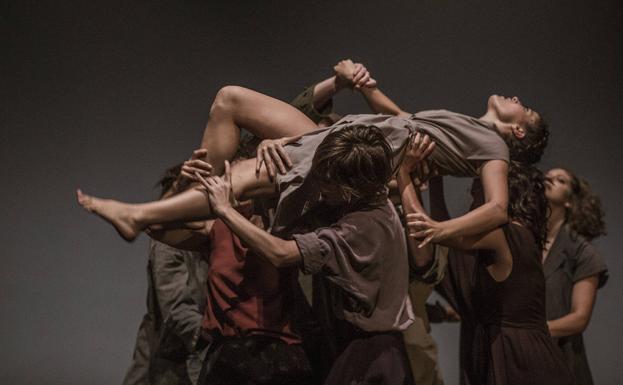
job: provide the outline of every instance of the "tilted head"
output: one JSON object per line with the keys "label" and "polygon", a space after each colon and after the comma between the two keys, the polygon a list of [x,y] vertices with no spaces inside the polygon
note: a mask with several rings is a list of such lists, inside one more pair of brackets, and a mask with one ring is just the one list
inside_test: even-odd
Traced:
{"label": "tilted head", "polygon": [[314,182],[318,184],[322,199],[325,203],[336,206],[341,205],[351,207],[369,206],[385,202],[387,198],[387,192],[386,185],[391,178],[392,170],[392,151],[383,134],[377,127],[359,125],[347,127],[330,133],[317,148],[312,161],[311,174]]}
{"label": "tilted head", "polygon": [[487,112],[483,118],[494,123],[499,134],[503,137],[509,148],[511,160],[517,161],[529,164],[534,164],[540,160],[547,145],[549,134],[548,125],[542,115],[522,103],[519,98],[515,96],[510,98],[498,95],[493,95],[489,97],[487,105]]}
{"label": "tilted head", "polygon": [[590,186],[586,180],[577,176],[569,170],[562,168],[555,168],[548,170],[545,177],[546,183],[546,189],[545,193],[549,204],[552,209],[560,208],[564,208],[565,212],[565,221],[571,228],[575,232],[590,240],[602,235],[606,234],[604,218],[604,213],[601,204],[600,198],[591,190]]}

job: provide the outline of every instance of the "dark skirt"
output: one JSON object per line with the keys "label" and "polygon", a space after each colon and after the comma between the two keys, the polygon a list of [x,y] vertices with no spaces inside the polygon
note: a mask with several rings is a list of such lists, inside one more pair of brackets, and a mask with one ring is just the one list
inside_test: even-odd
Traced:
{"label": "dark skirt", "polygon": [[224,338],[212,343],[206,357],[198,384],[206,385],[312,385],[311,369],[305,353],[302,347],[296,344],[288,344],[280,339],[268,336],[256,335],[251,336]]}
{"label": "dark skirt", "polygon": [[402,332],[378,332],[376,333],[359,333],[350,340],[335,362],[326,380],[324,385],[410,385],[414,384],[410,367],[406,353]]}
{"label": "dark skirt", "polygon": [[479,325],[475,328],[471,364],[468,369],[470,384],[487,385],[571,385],[575,383],[558,350],[546,329],[501,326],[499,325],[487,326]]}

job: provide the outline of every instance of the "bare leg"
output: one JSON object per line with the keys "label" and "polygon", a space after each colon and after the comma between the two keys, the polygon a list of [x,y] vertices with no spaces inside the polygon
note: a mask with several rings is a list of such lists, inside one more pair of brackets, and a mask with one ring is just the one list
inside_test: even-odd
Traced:
{"label": "bare leg", "polygon": [[[208,199],[203,190],[190,189],[179,194],[163,200],[139,204],[131,204],[117,201],[98,198],[87,195],[78,190],[77,195],[78,203],[90,212],[96,214],[114,226],[117,231],[126,241],[133,241],[143,229],[150,225],[176,221],[188,221],[211,218],[212,214]],[[251,198],[255,196],[272,194],[276,191],[274,183],[270,181],[264,165],[258,175],[255,171],[255,158],[236,163],[232,167],[232,187],[235,197]]]}
{"label": "bare leg", "polygon": [[286,103],[271,97],[246,88],[235,86],[225,86],[218,92],[212,105],[209,119],[204,131],[201,147],[207,149],[207,162],[212,164],[214,174],[219,175],[224,172],[224,160],[231,160],[235,153],[240,139],[240,128],[244,128],[256,136],[263,139],[270,139],[303,134],[318,128],[310,119],[297,109]]}

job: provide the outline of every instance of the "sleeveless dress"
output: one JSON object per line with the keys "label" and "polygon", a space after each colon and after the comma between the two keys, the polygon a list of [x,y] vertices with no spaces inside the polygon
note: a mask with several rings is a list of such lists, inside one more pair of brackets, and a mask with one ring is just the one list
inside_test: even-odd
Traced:
{"label": "sleeveless dress", "polygon": [[513,258],[513,268],[508,278],[501,282],[495,281],[486,269],[487,258],[480,257],[476,263],[474,292],[472,293],[474,325],[471,358],[465,368],[471,384],[492,385],[567,385],[575,383],[558,349],[554,344],[546,325],[545,298],[545,280],[540,261],[540,255],[531,232],[523,226],[511,223],[502,227]]}

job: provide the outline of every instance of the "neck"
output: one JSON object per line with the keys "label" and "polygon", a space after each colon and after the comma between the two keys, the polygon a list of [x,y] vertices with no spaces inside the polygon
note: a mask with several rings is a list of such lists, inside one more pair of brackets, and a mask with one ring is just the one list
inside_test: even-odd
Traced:
{"label": "neck", "polygon": [[491,111],[488,110],[485,114],[480,117],[479,119],[487,122],[495,124],[497,120]]}
{"label": "neck", "polygon": [[548,220],[548,239],[553,239],[558,233],[565,220],[565,208],[563,207],[550,205],[551,214]]}
{"label": "neck", "polygon": [[489,110],[487,110],[487,112],[478,119],[494,126],[496,132],[497,131],[502,137],[502,133],[500,130],[501,125],[502,127],[502,122],[500,121],[495,113]]}

